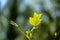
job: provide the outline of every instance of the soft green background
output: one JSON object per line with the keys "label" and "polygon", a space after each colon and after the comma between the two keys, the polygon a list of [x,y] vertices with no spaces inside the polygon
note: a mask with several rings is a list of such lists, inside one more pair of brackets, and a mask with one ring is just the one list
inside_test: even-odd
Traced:
{"label": "soft green background", "polygon": [[[10,21],[13,21],[18,24],[20,29],[25,33],[27,30],[31,30],[32,26],[32,25],[29,24],[29,17],[33,16],[34,12],[40,13],[44,14],[42,16],[42,23],[36,27],[38,27],[38,29],[34,30],[33,35],[33,36],[32,40],[60,40],[60,0],[1,0],[0,3],[1,1],[0,14],[0,40],[29,40],[18,30],[19,29],[14,26],[10,24]],[[54,35],[56,31],[57,35],[57,36]]]}

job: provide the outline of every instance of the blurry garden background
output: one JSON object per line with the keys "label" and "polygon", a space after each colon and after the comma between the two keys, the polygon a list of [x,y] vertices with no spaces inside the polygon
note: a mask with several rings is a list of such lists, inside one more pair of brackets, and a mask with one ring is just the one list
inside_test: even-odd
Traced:
{"label": "blurry garden background", "polygon": [[13,21],[18,24],[20,29],[25,33],[27,30],[31,30],[32,26],[32,25],[29,24],[29,17],[33,16],[34,12],[41,13],[42,13],[42,21],[40,25],[38,25],[38,29],[34,30],[33,35],[33,36],[32,40],[60,40],[60,0],[0,0],[0,40],[29,40],[24,36],[25,35],[21,33],[18,29],[18,28],[13,25],[10,24],[10,21]]}

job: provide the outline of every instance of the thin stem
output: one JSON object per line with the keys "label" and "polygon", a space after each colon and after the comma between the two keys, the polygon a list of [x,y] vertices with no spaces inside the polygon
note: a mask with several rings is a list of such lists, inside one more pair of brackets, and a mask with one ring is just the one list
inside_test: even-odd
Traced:
{"label": "thin stem", "polygon": [[25,35],[26,37],[26,34],[18,27],[17,27],[19,31]]}
{"label": "thin stem", "polygon": [[[29,39],[26,35],[19,27],[15,22],[11,21],[10,20],[10,24],[11,24],[18,28],[18,30],[22,33],[30,40],[32,39],[30,37]],[[34,29],[36,29],[34,26],[31,30],[32,33]]]}
{"label": "thin stem", "polygon": [[31,30],[32,33],[34,29],[36,29],[34,26]]}
{"label": "thin stem", "polygon": [[18,28],[18,30],[22,33],[27,37],[25,33],[21,30],[15,22],[11,21],[10,20],[10,24],[11,24]]}
{"label": "thin stem", "polygon": [[[33,30],[37,28],[33,27],[31,30],[31,32],[35,31]],[[28,39],[31,40],[30,36]]]}

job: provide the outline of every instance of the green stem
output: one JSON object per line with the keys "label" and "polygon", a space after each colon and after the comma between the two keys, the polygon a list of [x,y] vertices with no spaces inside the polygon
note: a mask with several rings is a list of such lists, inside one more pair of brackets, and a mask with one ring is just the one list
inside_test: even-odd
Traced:
{"label": "green stem", "polygon": [[[35,31],[33,30],[37,28],[33,27],[31,30],[31,32]],[[30,40],[31,40],[31,38],[27,38]]]}
{"label": "green stem", "polygon": [[34,26],[31,30],[32,33],[34,29],[36,29]]}
{"label": "green stem", "polygon": [[10,20],[10,24],[11,24],[18,28],[18,30],[26,36],[26,35],[18,26],[15,22],[11,21]]}
{"label": "green stem", "polygon": [[[25,33],[21,30],[15,22],[11,21],[10,20],[10,24],[11,24],[17,27],[19,31],[25,35],[29,40],[31,40],[30,36],[29,38],[28,38]],[[31,32],[35,31],[33,30],[37,28],[33,27],[31,30]]]}

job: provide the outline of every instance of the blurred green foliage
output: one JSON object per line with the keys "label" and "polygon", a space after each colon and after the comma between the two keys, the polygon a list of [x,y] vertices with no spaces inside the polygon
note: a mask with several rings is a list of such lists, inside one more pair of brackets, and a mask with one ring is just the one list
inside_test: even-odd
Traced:
{"label": "blurred green foliage", "polygon": [[[18,30],[18,28],[15,27],[14,25],[12,25],[9,23],[10,20],[14,21],[15,23],[17,23],[19,26],[20,29],[25,33],[27,30],[31,30],[32,29],[32,26],[29,24],[29,17],[32,16],[34,12],[41,13],[44,15],[42,16],[42,23],[40,25],[38,25],[38,29],[34,30],[34,32],[33,32],[33,37],[32,37],[32,40],[60,40],[60,0],[54,0],[52,1],[52,0],[42,0],[42,1],[40,0],[37,1],[36,0],[32,0],[32,2],[30,1],[25,2],[24,0],[13,0],[13,1],[10,1],[10,0],[8,1],[8,3],[7,3],[6,7],[5,6],[3,10],[0,10],[0,40],[29,40]],[[55,36],[55,33],[57,33],[57,36]],[[20,8],[21,5],[23,6]],[[29,4],[31,2],[31,4]],[[39,7],[39,5],[41,6]],[[24,9],[23,11],[22,9]],[[23,5],[26,5],[26,6]],[[25,4],[25,3],[27,3]],[[25,8],[25,7],[27,7]],[[40,9],[42,9],[40,10]],[[25,2],[25,3],[24,2]],[[28,5],[28,6],[27,5]],[[0,9],[1,9],[1,8]]]}

